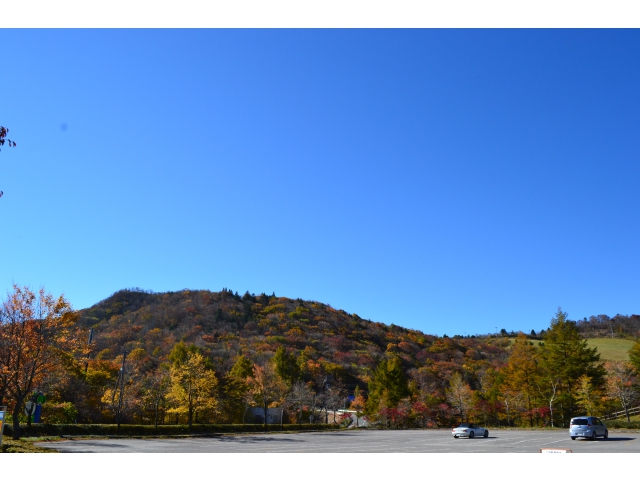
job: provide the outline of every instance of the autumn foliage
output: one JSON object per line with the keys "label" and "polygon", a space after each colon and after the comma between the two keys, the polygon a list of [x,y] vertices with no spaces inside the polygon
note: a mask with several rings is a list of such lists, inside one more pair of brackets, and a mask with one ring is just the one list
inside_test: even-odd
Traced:
{"label": "autumn foliage", "polygon": [[[14,408],[35,388],[45,389],[52,403],[43,420],[85,423],[131,423],[152,425],[218,423],[251,423],[259,420],[265,423],[268,409],[277,409],[285,423],[332,422],[375,423],[386,428],[435,427],[467,420],[488,425],[565,425],[571,415],[585,413],[602,414],[634,399],[614,393],[613,366],[605,370],[595,349],[589,348],[576,325],[559,309],[538,345],[522,333],[518,336],[440,337],[392,325],[374,322],[318,302],[262,294],[198,291],[157,293],[124,289],[88,309],[73,313],[62,298],[55,312],[42,317],[30,311],[22,315],[14,305],[38,303],[17,286],[3,307],[3,343],[14,346],[0,352],[0,394],[10,400],[17,418],[22,408]],[[25,369],[12,367],[10,353],[23,337],[34,345],[36,319],[45,318],[56,333],[47,334],[47,356],[31,380],[18,382],[10,376]],[[637,373],[629,365],[622,384],[634,387]],[[90,328],[94,330],[90,350],[82,349],[78,338],[87,339]],[[10,319],[31,318],[21,323]]]}
{"label": "autumn foliage", "polygon": [[60,369],[73,369],[77,367],[77,355],[81,353],[76,314],[63,296],[56,298],[42,290],[35,292],[26,287],[14,285],[13,290],[3,304],[0,313],[0,404],[5,398],[12,406],[14,425],[14,438],[19,438],[20,428],[18,419],[26,398],[37,388],[41,388],[49,375],[54,371]]}

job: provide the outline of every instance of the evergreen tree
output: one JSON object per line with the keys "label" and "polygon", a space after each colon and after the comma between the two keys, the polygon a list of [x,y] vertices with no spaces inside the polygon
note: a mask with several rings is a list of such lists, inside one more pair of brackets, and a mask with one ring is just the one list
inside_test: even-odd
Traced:
{"label": "evergreen tree", "polygon": [[300,378],[300,374],[301,372],[300,367],[294,354],[288,354],[284,346],[280,346],[276,351],[273,359],[275,366],[276,373],[280,376],[280,378],[290,386],[297,380]]}
{"label": "evergreen tree", "polygon": [[234,376],[229,373],[221,377],[218,385],[219,399],[219,408],[222,423],[244,423],[246,408],[245,396],[247,389],[246,380]]}
{"label": "evergreen tree", "polygon": [[499,405],[502,400],[500,397],[500,387],[503,380],[501,373],[497,371],[491,366],[479,375],[480,393],[483,399],[489,406],[489,413],[496,425],[499,425]]}
{"label": "evergreen tree", "polygon": [[234,365],[229,372],[220,379],[219,388],[220,404],[222,416],[229,423],[244,423],[247,406],[245,396],[248,388],[246,379],[252,375],[253,368],[253,364],[246,356],[239,354],[236,358]]}
{"label": "evergreen tree", "polygon": [[587,345],[587,341],[580,336],[575,323],[567,319],[567,314],[560,307],[552,320],[549,330],[545,333],[544,344],[540,349],[540,361],[542,377],[542,383],[547,384],[547,380],[553,378],[557,379],[557,399],[561,412],[564,425],[576,411],[576,401],[574,389],[579,383],[579,378],[584,375],[590,378],[592,386],[597,389],[604,385],[604,369],[600,362],[600,355],[595,347],[590,349]]}
{"label": "evergreen tree", "polygon": [[252,374],[253,368],[253,364],[247,357],[243,355],[239,355],[230,371],[230,376],[243,381]]}
{"label": "evergreen tree", "polygon": [[386,403],[386,407],[390,408],[395,407],[402,398],[407,397],[410,393],[407,380],[401,365],[401,361],[398,357],[394,357],[388,360],[382,360],[377,367],[368,386],[369,392],[369,396],[367,402],[367,412],[375,414],[379,408],[380,402],[384,397]]}
{"label": "evergreen tree", "polygon": [[186,345],[183,340],[174,345],[169,355],[169,360],[172,365],[178,365],[182,364],[187,361],[188,355],[188,350]]}

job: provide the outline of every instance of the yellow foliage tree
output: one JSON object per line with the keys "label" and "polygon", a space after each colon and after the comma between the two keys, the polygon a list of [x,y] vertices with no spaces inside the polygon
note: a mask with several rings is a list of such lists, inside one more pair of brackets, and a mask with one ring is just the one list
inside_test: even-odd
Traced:
{"label": "yellow foliage tree", "polygon": [[520,333],[513,344],[507,366],[501,372],[504,380],[501,386],[501,393],[505,396],[513,398],[520,397],[526,405],[530,426],[533,426],[533,419],[532,412],[533,404],[537,391],[536,387],[538,378],[538,373],[537,352],[535,346],[527,338],[524,334]]}
{"label": "yellow foliage tree", "polygon": [[589,416],[596,414],[596,408],[597,410],[599,396],[597,391],[592,384],[591,378],[586,375],[582,375],[578,380],[578,383],[575,394],[577,403],[584,409]]}
{"label": "yellow foliage tree", "polygon": [[215,411],[218,405],[217,392],[217,379],[214,371],[207,368],[204,357],[200,353],[194,352],[188,352],[186,362],[176,362],[170,369],[170,385],[167,397],[172,403],[173,407],[167,411],[171,413],[186,413],[188,417],[188,424],[190,428],[193,424],[194,417],[199,411],[210,410]]}

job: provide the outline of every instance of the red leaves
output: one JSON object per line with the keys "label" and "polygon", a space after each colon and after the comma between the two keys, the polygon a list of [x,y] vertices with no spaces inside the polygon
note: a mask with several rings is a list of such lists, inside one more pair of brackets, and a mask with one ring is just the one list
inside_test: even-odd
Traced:
{"label": "red leaves", "polygon": [[[16,142],[12,141],[11,140],[6,138],[6,136],[9,131],[10,130],[2,126],[0,126],[0,146],[2,146],[6,143],[7,143],[9,147],[14,147],[16,146]],[[0,193],[0,199],[3,195],[3,193],[1,190]]]}
{"label": "red leaves", "polygon": [[7,135],[9,131],[9,129],[2,126],[0,126],[0,146],[4,146],[5,142],[6,142],[9,147],[14,147],[17,145],[16,142],[6,138]]}

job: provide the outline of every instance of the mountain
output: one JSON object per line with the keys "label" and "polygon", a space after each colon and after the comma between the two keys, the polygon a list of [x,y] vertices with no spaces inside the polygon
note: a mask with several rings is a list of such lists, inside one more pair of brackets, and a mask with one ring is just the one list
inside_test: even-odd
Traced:
{"label": "mountain", "polygon": [[83,327],[94,330],[93,357],[102,360],[113,360],[125,350],[142,349],[158,364],[166,360],[173,346],[180,341],[198,346],[213,363],[218,372],[229,372],[238,355],[244,355],[258,363],[272,356],[278,347],[282,346],[295,355],[307,380],[312,381],[322,375],[333,375],[354,389],[356,384],[364,387],[377,363],[385,357],[396,356],[401,359],[405,372],[415,377],[419,372],[441,390],[445,388],[452,372],[464,368],[471,383],[477,383],[477,373],[491,366],[499,367],[507,357],[508,339],[442,338],[402,327],[374,322],[315,301],[246,293],[242,296],[225,289],[220,292],[201,290],[185,290],[176,292],[154,293],[136,289],[124,289],[88,309],[80,310],[80,322]]}

